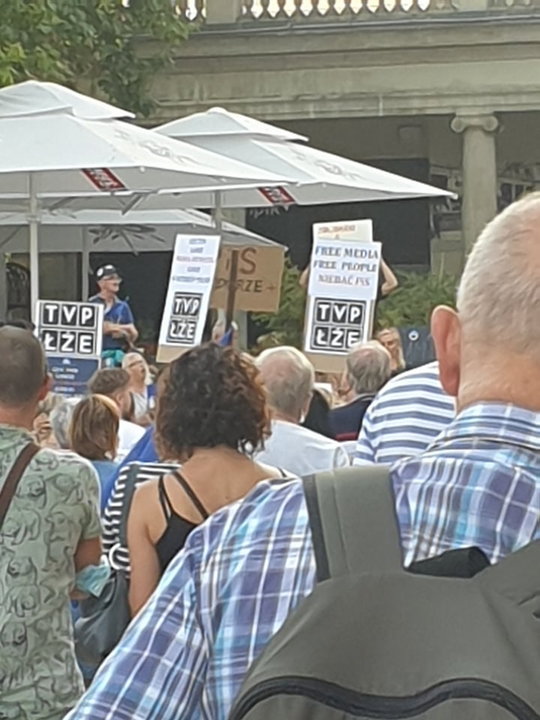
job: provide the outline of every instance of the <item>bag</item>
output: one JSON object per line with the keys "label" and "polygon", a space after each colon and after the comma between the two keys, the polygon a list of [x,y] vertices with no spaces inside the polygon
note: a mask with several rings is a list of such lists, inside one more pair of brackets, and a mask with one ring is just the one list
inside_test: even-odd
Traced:
{"label": "bag", "polygon": [[[403,569],[393,493],[386,469],[371,467],[325,473],[304,481],[313,535],[319,581],[313,593],[301,603],[275,635],[250,670],[229,719],[234,720],[382,720],[540,720],[540,540],[466,579],[413,574]],[[466,563],[472,554],[465,550]]]}
{"label": "bag", "polygon": [[15,460],[0,490],[0,530],[8,512],[11,502],[19,484],[27,468],[34,457],[41,449],[37,444],[31,442],[25,445]]}
{"label": "bag", "polygon": [[[74,631],[76,656],[83,665],[99,666],[118,644],[131,620],[131,614],[128,600],[129,582],[126,572],[111,567],[111,574],[100,596],[87,598],[79,602],[80,616],[75,623]],[[119,541],[124,547],[127,543],[127,521],[136,485],[136,481],[141,463],[132,463],[126,478],[125,491],[119,527]]]}

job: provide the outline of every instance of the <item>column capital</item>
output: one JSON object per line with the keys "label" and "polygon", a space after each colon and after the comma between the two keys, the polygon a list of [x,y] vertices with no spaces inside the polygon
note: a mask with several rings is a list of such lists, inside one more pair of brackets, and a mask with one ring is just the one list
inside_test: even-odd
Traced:
{"label": "column capital", "polygon": [[485,133],[494,133],[499,127],[499,122],[496,116],[492,114],[457,114],[451,122],[451,129],[455,132],[459,134],[470,128],[482,129]]}

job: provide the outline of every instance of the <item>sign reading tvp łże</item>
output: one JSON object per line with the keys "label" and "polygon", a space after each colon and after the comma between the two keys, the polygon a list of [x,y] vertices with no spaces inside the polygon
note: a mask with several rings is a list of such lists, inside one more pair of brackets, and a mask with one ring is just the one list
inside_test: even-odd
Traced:
{"label": "sign reading tvp \u0142\u017ce", "polygon": [[169,284],[161,326],[157,360],[166,362],[175,358],[183,351],[200,344],[206,319],[215,276],[220,238],[214,235],[205,236],[177,235],[171,269]]}
{"label": "sign reading tvp \u0142\u017ce", "polygon": [[314,241],[310,267],[309,296],[305,340],[305,349],[308,353],[334,355],[345,355],[354,344],[368,340],[371,333],[371,318],[372,308],[377,296],[381,249],[380,243],[372,242],[372,223],[368,220],[345,223],[323,224],[314,224]]}
{"label": "sign reading tvp \u0142\u017ce", "polygon": [[97,304],[66,301],[52,301],[40,300],[37,307],[38,333],[47,357],[49,370],[53,378],[53,390],[64,395],[81,395],[85,393],[88,380],[100,368],[103,330],[103,307]]}

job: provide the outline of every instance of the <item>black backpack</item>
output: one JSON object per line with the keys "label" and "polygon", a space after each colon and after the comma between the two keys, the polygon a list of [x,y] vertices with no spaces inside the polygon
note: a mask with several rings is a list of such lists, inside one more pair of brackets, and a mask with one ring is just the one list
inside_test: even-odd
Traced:
{"label": "black backpack", "polygon": [[[414,574],[403,569],[393,493],[385,468],[352,468],[304,480],[316,555],[319,584],[291,615],[249,671],[229,720],[404,720],[540,720],[540,540],[468,578],[438,577]],[[438,575],[446,575],[447,553],[431,563]],[[470,550],[457,554],[470,562]],[[452,553],[452,564],[456,566],[456,553]]]}

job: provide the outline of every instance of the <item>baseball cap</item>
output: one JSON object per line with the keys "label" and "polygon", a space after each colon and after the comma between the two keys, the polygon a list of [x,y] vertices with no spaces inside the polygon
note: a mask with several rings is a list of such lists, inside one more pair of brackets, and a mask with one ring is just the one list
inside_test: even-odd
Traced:
{"label": "baseball cap", "polygon": [[98,281],[116,276],[121,277],[115,266],[111,264],[107,264],[98,268],[95,272],[95,279]]}

